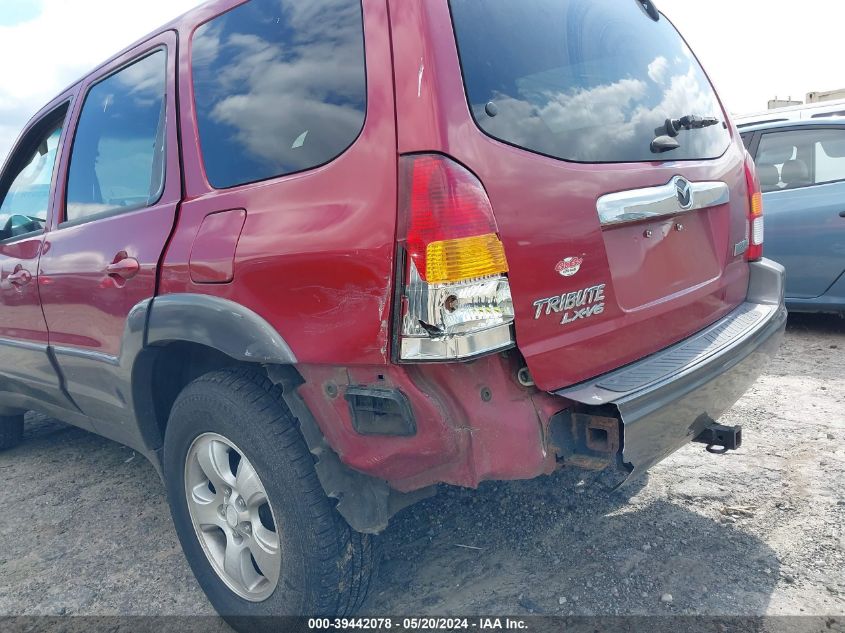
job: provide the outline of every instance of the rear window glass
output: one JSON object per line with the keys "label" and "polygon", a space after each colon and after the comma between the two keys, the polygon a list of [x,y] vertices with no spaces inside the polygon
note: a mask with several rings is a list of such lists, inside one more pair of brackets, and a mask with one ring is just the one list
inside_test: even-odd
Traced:
{"label": "rear window glass", "polygon": [[215,188],[225,188],[301,171],[327,163],[349,147],[361,131],[365,117],[366,88],[361,0],[252,0],[203,25],[195,34],[193,45],[193,77],[200,138],[207,177]]}
{"label": "rear window glass", "polygon": [[[474,118],[484,132],[507,143],[556,158],[580,162],[637,162],[642,161],[708,159],[723,155],[731,139],[722,123],[724,116],[711,85],[690,50],[665,16],[654,22],[634,0],[450,0],[450,4],[468,98]],[[651,152],[651,143],[668,118],[678,119],[686,114],[719,118],[719,125],[679,133],[679,148],[659,156]]]}

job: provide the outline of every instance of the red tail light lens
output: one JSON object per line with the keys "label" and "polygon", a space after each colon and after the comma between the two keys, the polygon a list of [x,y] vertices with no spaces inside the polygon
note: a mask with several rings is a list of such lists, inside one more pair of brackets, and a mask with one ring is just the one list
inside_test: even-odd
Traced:
{"label": "red tail light lens", "polygon": [[405,196],[403,213],[409,223],[406,242],[406,248],[422,279],[430,283],[454,282],[508,272],[508,268],[503,246],[497,235],[498,230],[487,194],[478,179],[463,167],[443,156],[437,155],[413,155],[400,158]]}
{"label": "red tail light lens", "polygon": [[746,261],[759,261],[763,256],[764,230],[763,205],[762,190],[756,172],[756,168],[750,155],[746,154],[745,171],[749,199],[748,226],[747,232],[749,245],[746,254]]}
{"label": "red tail light lens", "polygon": [[400,241],[408,256],[401,287],[396,326],[399,332],[397,360],[401,362],[458,361],[506,349],[514,345],[513,328],[514,311],[507,272],[507,262],[490,201],[480,181],[464,167],[442,155],[421,154],[400,157]]}

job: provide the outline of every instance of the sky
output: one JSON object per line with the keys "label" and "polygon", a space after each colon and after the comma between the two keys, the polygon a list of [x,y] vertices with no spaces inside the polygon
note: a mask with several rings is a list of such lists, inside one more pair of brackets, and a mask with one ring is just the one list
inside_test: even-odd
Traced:
{"label": "sky", "polygon": [[0,163],[2,163],[20,131],[33,114],[65,88],[114,54],[169,20],[200,4],[201,0],[0,0],[0,117]]}
{"label": "sky", "polygon": [[768,0],[655,0],[657,7],[670,18],[695,52],[731,113],[744,114],[765,110],[769,99],[791,97],[803,101],[807,92],[814,92],[845,89],[845,74],[842,70],[842,27],[845,16],[845,3],[828,0],[804,0],[798,4]]}
{"label": "sky", "polygon": [[[840,66],[842,30],[845,7],[827,0],[804,0],[799,5],[768,0],[655,0],[657,5],[679,28],[711,77],[728,109],[737,115],[766,109],[768,99],[794,97],[802,100],[807,92],[845,88],[845,73],[835,71]],[[2,163],[22,126],[40,107],[83,74],[135,40],[201,2],[197,0],[0,0],[0,143],[0,159]]]}

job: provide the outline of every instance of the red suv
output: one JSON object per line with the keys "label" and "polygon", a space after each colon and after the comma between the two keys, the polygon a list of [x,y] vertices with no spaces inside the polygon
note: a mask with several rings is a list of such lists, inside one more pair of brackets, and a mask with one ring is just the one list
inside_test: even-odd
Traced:
{"label": "red suv", "polygon": [[27,126],[1,173],[0,441],[7,449],[20,439],[24,412],[33,409],[124,443],[150,458],[164,478],[177,532],[199,582],[219,612],[227,616],[352,614],[366,596],[375,562],[374,539],[395,513],[442,483],[475,488],[481,481],[534,478],[564,467],[606,469],[633,478],[693,439],[725,450],[739,446],[739,431],[714,422],[756,379],[784,329],[783,268],[762,258],[763,226],[760,188],[742,142],[696,59],[667,18],[646,0],[216,0],[188,13],[111,59],[53,100]]}

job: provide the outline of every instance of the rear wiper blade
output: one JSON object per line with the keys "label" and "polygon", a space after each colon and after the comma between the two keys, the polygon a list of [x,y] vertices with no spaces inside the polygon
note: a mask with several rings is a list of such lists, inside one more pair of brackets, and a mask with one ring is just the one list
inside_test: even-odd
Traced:
{"label": "rear wiper blade", "polygon": [[667,119],[663,125],[655,130],[656,137],[651,144],[651,149],[653,153],[661,153],[671,151],[680,147],[679,143],[676,139],[681,130],[689,130],[700,129],[720,124],[721,122],[718,118],[708,116],[686,115],[676,119]]}
{"label": "rear wiper blade", "polygon": [[676,138],[681,130],[689,130],[700,129],[717,125],[721,122],[717,117],[690,115],[686,115],[676,119],[667,119],[663,126],[656,130],[656,135],[665,134]]}

